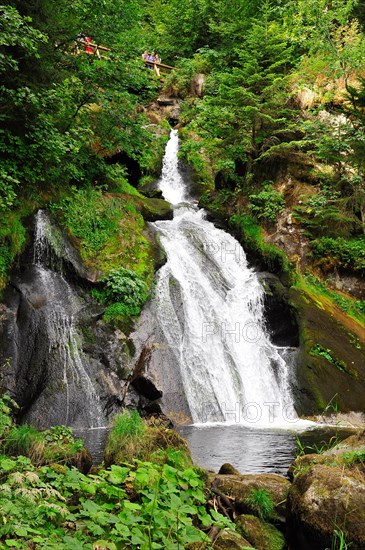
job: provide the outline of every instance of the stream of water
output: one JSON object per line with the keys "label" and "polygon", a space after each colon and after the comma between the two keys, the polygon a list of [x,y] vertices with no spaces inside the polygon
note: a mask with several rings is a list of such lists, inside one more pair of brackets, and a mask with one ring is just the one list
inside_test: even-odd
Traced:
{"label": "stream of water", "polygon": [[[159,270],[156,297],[158,320],[169,346],[178,362],[185,392],[194,424],[212,422],[236,423],[249,426],[288,427],[293,423],[298,424],[290,386],[290,373],[295,349],[273,346],[265,327],[263,305],[263,290],[255,271],[248,266],[244,250],[234,238],[205,219],[205,214],[189,196],[186,184],[179,171],[177,131],[172,130],[167,147],[159,186],[165,198],[174,205],[174,217],[172,221],[161,221],[154,223],[160,234],[160,241],[167,255],[167,263]],[[182,301],[182,310],[177,311],[170,292],[172,285],[179,285]]]}

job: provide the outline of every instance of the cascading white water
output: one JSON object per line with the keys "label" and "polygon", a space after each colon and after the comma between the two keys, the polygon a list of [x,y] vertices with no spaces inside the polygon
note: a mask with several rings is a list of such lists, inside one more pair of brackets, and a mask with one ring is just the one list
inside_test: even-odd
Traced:
{"label": "cascading white water", "polygon": [[[167,254],[167,263],[159,270],[156,294],[156,304],[159,323],[179,366],[186,396],[194,423],[215,422],[236,422],[253,425],[284,425],[296,419],[289,381],[289,366],[285,358],[288,354],[286,348],[278,348],[272,344],[265,329],[263,313],[263,291],[255,272],[248,267],[244,251],[235,239],[206,220],[203,210],[199,210],[189,198],[184,181],[178,170],[178,140],[177,131],[172,131],[166,150],[159,186],[165,198],[174,205],[174,220],[154,223],[160,234],[161,243]],[[177,311],[171,298],[172,285],[178,285],[181,294],[183,311]]]}
{"label": "cascading white water", "polygon": [[[57,377],[58,391],[55,395],[54,403],[58,410],[59,422],[68,425],[74,425],[89,428],[105,425],[105,416],[102,411],[99,397],[89,374],[87,364],[80,345],[80,338],[75,325],[75,317],[80,310],[82,306],[76,294],[62,275],[62,260],[56,257],[54,251],[55,245],[62,246],[48,216],[44,211],[40,210],[36,215],[33,262],[37,270],[39,287],[46,298],[45,302],[39,313],[42,318],[42,327],[44,327],[43,341],[48,344],[48,356],[50,363],[61,366],[62,370]],[[66,396],[60,400],[60,394]]]}

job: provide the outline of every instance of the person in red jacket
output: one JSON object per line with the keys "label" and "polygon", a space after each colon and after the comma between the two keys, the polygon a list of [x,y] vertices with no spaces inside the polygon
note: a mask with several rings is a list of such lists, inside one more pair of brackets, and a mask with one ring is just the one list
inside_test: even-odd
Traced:
{"label": "person in red jacket", "polygon": [[87,36],[86,35],[84,39],[85,47],[85,52],[89,53],[93,53],[93,48],[88,44],[91,43],[91,38]]}

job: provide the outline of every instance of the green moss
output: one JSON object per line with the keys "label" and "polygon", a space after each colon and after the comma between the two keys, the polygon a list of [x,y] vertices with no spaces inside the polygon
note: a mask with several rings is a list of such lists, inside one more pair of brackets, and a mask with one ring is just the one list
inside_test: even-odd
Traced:
{"label": "green moss", "polygon": [[341,268],[356,272],[360,274],[365,272],[365,237],[356,238],[351,240],[340,238],[321,237],[311,241],[310,245],[312,250],[312,254],[317,264],[327,269],[333,269],[334,267]]}
{"label": "green moss", "polygon": [[328,361],[338,368],[339,370],[357,378],[358,374],[357,372],[352,370],[348,368],[344,362],[336,358],[331,350],[325,348],[319,344],[317,344],[311,348],[309,352],[311,355],[325,358]]}
{"label": "green moss", "polygon": [[264,242],[263,231],[253,218],[247,214],[235,214],[230,217],[229,222],[231,227],[238,231],[239,238],[245,249],[254,254],[259,260],[263,269],[281,275],[285,275],[291,277],[291,271],[288,260],[285,253],[275,245]]}
{"label": "green moss", "polygon": [[327,405],[337,394],[336,401],[339,411],[364,410],[363,392],[365,387],[365,366],[363,350],[361,346],[354,344],[363,332],[362,327],[338,309],[336,305],[327,298],[319,295],[314,289],[313,294],[307,289],[305,280],[300,278],[290,290],[289,295],[290,304],[294,309],[299,326],[300,348],[295,376],[296,380],[295,392],[296,406],[299,414],[309,414],[322,412],[327,409]]}
{"label": "green moss", "polygon": [[[154,271],[152,243],[144,236],[145,223],[143,218],[136,206],[136,199],[139,199],[139,193],[135,191],[134,195],[117,193],[105,193],[98,189],[88,188],[79,190],[74,190],[72,194],[53,205],[52,210],[58,220],[68,232],[80,251],[83,259],[87,266],[105,274],[121,266],[135,272],[145,280],[148,285],[152,283]],[[129,186],[128,182],[124,182],[124,186]]]}
{"label": "green moss", "polygon": [[[323,302],[323,298],[329,300],[338,307],[350,317],[361,323],[365,323],[365,301],[361,301],[339,292],[329,286],[329,281],[321,279],[312,273],[306,272],[303,276],[297,276],[295,287],[305,290],[310,293],[319,305]],[[360,345],[358,341],[355,345]]]}
{"label": "green moss", "polygon": [[255,547],[261,550],[283,550],[286,543],[283,534],[276,528],[272,525],[261,520],[255,516],[249,515],[242,515],[237,517],[236,524],[237,531]]}

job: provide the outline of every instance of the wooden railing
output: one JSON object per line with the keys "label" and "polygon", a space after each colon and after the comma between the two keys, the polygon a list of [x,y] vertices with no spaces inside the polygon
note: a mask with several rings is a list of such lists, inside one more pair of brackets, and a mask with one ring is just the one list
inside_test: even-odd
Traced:
{"label": "wooden railing", "polygon": [[[104,54],[104,52],[111,52],[111,49],[104,46],[99,45],[95,43],[89,42],[83,39],[78,39],[75,43],[75,48],[74,53],[77,55],[81,53],[84,53],[88,55],[92,55],[100,59],[109,59],[111,58]],[[145,65],[150,69],[154,70],[155,74],[159,77],[163,75],[169,74],[175,67],[160,63],[145,60]]]}
{"label": "wooden railing", "polygon": [[91,42],[88,42],[82,39],[78,39],[80,40],[76,40],[75,52],[76,54],[83,53],[95,56],[99,59],[109,59],[109,57],[99,52],[108,52],[112,51],[108,48]]}
{"label": "wooden railing", "polygon": [[165,64],[153,62],[151,61],[145,60],[145,64],[148,68],[153,69],[157,76],[159,77],[162,75],[168,74],[173,70],[176,68]]}

